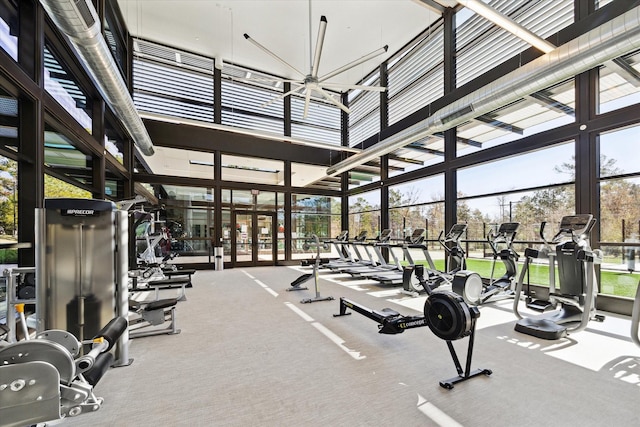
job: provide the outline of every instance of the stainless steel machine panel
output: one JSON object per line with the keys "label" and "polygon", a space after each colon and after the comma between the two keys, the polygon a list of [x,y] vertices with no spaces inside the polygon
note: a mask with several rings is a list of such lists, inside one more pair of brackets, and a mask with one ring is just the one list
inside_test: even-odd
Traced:
{"label": "stainless steel machine panel", "polygon": [[116,315],[116,270],[115,266],[116,224],[116,208],[113,203],[101,200],[69,199],[47,199],[41,213],[37,217],[41,229],[36,233],[37,257],[36,262],[38,285],[38,331],[49,329],[60,329],[69,331],[80,340],[90,339]]}

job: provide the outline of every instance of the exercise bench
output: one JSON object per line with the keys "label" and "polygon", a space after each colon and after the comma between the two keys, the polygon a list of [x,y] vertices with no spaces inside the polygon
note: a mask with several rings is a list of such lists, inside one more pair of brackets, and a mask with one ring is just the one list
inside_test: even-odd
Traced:
{"label": "exercise bench", "polygon": [[[141,301],[129,300],[129,311],[138,315],[138,317],[129,320],[129,324],[130,330],[129,335],[131,339],[136,338],[155,335],[166,334],[179,334],[181,330],[177,329],[176,318],[176,306],[178,302],[178,298],[168,298],[149,302]],[[168,327],[160,329],[151,329],[144,331],[140,330],[148,327],[161,325],[167,321],[171,322]]]}

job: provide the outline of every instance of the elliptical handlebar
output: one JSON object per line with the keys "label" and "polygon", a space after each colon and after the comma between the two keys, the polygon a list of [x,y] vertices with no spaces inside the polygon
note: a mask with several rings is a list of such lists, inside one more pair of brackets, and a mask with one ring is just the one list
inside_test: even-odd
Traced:
{"label": "elliptical handlebar", "polygon": [[493,228],[487,233],[487,241],[494,254],[494,258],[497,258],[500,254],[498,250],[498,243],[504,243],[506,249],[514,253],[517,260],[519,255],[512,247],[519,225],[519,223],[502,223],[496,233]]}

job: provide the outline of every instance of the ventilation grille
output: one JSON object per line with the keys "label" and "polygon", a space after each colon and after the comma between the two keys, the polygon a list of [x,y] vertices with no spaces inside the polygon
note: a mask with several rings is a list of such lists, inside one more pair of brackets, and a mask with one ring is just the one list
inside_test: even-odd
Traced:
{"label": "ventilation grille", "polygon": [[92,27],[95,23],[95,20],[91,12],[86,3],[86,0],[77,0],[75,3],[78,11],[80,15],[85,23],[87,27],[87,29]]}

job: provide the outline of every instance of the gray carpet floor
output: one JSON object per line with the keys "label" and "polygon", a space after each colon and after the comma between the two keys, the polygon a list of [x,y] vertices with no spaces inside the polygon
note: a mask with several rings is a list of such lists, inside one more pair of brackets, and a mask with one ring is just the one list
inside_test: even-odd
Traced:
{"label": "gray carpet floor", "polygon": [[[378,335],[376,323],[358,314],[334,318],[339,308],[338,297],[345,296],[372,308],[390,307],[404,314],[420,314],[408,307],[388,300],[383,292],[394,288],[321,279],[321,294],[336,300],[302,304],[301,299],[314,296],[313,290],[290,292],[284,291],[301,272],[285,267],[256,268],[198,272],[184,302],[180,302],[176,311],[181,334],[141,338],[131,341],[130,354],[134,361],[131,366],[112,369],[96,387],[95,394],[105,399],[100,411],[64,421],[69,426],[266,426],[502,426],[640,426],[640,352],[621,334],[591,329],[556,343],[540,340],[513,332],[515,317],[502,306],[482,308],[482,317],[504,319],[477,330],[472,368],[490,368],[494,375],[477,377],[446,390],[439,386],[439,381],[457,375],[445,343],[425,328],[412,329],[398,335]],[[468,339],[454,342],[464,365]],[[582,361],[601,352],[597,364],[586,365]],[[619,343],[621,350],[610,350]]]}

